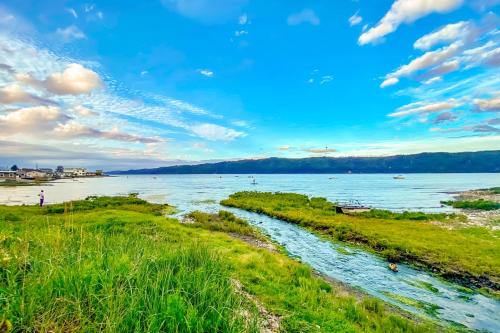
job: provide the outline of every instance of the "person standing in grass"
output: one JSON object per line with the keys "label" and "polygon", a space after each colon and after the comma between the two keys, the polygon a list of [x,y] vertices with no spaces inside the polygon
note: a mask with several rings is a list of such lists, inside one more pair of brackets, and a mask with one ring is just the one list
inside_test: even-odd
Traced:
{"label": "person standing in grass", "polygon": [[44,190],[40,190],[42,191],[38,194],[40,201],[40,207],[42,207],[44,203]]}

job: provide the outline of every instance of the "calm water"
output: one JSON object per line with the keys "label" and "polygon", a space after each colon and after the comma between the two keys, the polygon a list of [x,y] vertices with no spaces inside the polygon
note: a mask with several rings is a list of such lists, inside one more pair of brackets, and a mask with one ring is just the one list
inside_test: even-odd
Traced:
{"label": "calm water", "polygon": [[[176,205],[180,211],[179,215],[192,210],[216,211],[221,208],[217,202],[232,193],[243,190],[294,192],[326,197],[330,200],[344,202],[357,199],[360,203],[374,207],[396,210],[406,209],[430,211],[446,211],[451,209],[440,206],[440,201],[450,199],[450,193],[470,189],[500,186],[500,174],[410,174],[403,180],[394,180],[392,175],[255,175],[257,185],[252,185],[248,175],[194,175],[128,176],[60,181],[50,186],[44,186],[47,202],[57,202],[85,197],[89,195],[112,195],[138,192],[142,198],[155,202],[166,202]],[[230,208],[234,213],[260,228],[277,242],[283,245],[292,256],[299,258],[318,271],[335,279],[362,289],[368,293],[420,315],[426,315],[422,309],[404,304],[387,295],[391,293],[438,306],[437,315],[439,319],[455,322],[471,328],[500,333],[500,302],[478,295],[465,295],[456,285],[445,283],[429,274],[401,264],[397,275],[387,269],[387,262],[362,250],[326,241],[297,226],[264,216]],[[0,204],[36,203],[40,187],[24,187],[10,188],[0,187]],[[437,288],[439,292],[432,292],[420,285],[425,282]]]}

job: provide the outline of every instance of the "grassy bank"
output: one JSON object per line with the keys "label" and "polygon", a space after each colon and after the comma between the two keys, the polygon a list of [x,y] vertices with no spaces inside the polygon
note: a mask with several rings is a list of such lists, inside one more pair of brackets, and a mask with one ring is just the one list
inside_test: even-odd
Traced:
{"label": "grassy bank", "polygon": [[195,212],[183,224],[162,214],[171,207],[147,203],[134,197],[122,198],[108,198],[104,197],[41,208],[34,206],[0,206],[0,327],[18,332],[159,332],[258,332],[265,328],[272,332],[432,332],[438,329],[433,323],[412,320],[386,307],[383,303],[372,298],[353,294],[316,276],[308,267],[289,258],[276,249],[270,250],[252,242],[263,237],[245,222],[225,212],[214,215]]}
{"label": "grassy bank", "polygon": [[446,201],[442,201],[443,204],[456,208],[460,209],[473,210],[484,210],[488,211],[500,209],[500,203],[489,200],[479,199],[477,200],[458,200]]}
{"label": "grassy bank", "polygon": [[222,204],[264,214],[297,224],[336,240],[357,244],[376,252],[391,261],[403,261],[424,266],[445,277],[467,286],[486,288],[498,295],[500,288],[500,243],[499,239],[500,231],[489,230],[484,228],[472,227],[448,228],[458,217],[436,214],[410,213],[393,213],[382,211],[374,211],[351,216],[335,213],[332,204],[321,198],[309,198],[303,195],[279,193],[239,192],[222,201]]}

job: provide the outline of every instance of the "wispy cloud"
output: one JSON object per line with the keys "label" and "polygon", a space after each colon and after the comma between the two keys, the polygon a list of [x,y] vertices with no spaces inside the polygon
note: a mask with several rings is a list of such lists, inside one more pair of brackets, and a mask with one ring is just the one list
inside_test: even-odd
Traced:
{"label": "wispy cloud", "polygon": [[350,26],[354,26],[360,24],[362,22],[363,18],[358,14],[360,12],[357,12],[350,17],[349,17],[348,21],[350,25]]}
{"label": "wispy cloud", "polygon": [[320,24],[320,19],[312,9],[303,9],[303,10],[297,13],[292,14],[288,16],[287,21],[288,25],[299,25],[305,23],[311,24],[316,26]]}
{"label": "wispy cloud", "polygon": [[390,9],[378,23],[360,36],[358,42],[361,45],[378,42],[385,36],[397,30],[399,26],[404,23],[411,23],[432,13],[444,13],[449,12],[459,7],[465,1],[461,0],[444,0],[440,1],[428,0],[395,0]]}
{"label": "wispy cloud", "polygon": [[66,8],[66,11],[70,14],[76,19],[78,18],[78,15],[75,9],[73,8]]}
{"label": "wispy cloud", "polygon": [[79,28],[74,25],[71,25],[65,28],[58,28],[55,33],[56,34],[58,38],[65,42],[69,42],[86,38],[86,36]]}
{"label": "wispy cloud", "polygon": [[232,19],[237,16],[248,2],[248,0],[216,0],[218,1],[210,0],[161,0],[165,7],[191,19],[207,24],[223,23]]}
{"label": "wispy cloud", "polygon": [[199,69],[198,72],[199,73],[204,76],[208,77],[212,77],[214,76],[214,72],[212,70],[206,69]]}
{"label": "wispy cloud", "polygon": [[395,112],[388,115],[390,117],[402,117],[419,114],[425,114],[443,111],[444,110],[449,110],[458,107],[463,103],[453,99],[451,99],[447,101],[431,102],[417,102],[406,105],[401,107]]}

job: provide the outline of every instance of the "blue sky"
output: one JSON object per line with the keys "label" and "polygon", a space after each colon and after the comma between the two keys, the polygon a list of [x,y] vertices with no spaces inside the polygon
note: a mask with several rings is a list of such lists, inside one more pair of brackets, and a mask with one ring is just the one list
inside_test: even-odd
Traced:
{"label": "blue sky", "polygon": [[0,3],[0,164],[79,165],[110,168],[146,167],[199,161],[277,156],[292,158],[314,156],[366,156],[416,153],[424,151],[463,151],[500,149],[499,113],[500,109],[499,0],[389,0],[327,1],[175,0],[139,1],[4,1]]}

